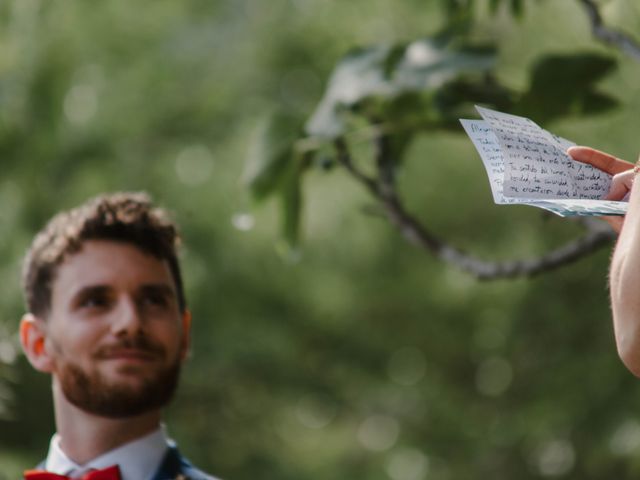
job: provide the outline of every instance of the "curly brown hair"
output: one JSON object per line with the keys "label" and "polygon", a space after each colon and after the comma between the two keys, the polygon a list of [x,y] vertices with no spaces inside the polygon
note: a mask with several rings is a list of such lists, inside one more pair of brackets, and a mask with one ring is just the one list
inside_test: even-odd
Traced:
{"label": "curly brown hair", "polygon": [[57,268],[67,256],[77,252],[87,240],[110,240],[132,244],[143,251],[167,262],[176,287],[178,304],[182,312],[187,308],[180,269],[177,257],[177,250],[180,243],[180,236],[176,225],[170,219],[166,211],[153,206],[151,199],[146,193],[134,192],[118,192],[98,196],[71,210],[57,213],[35,237],[25,257],[23,268],[23,288],[28,311],[42,318],[48,313],[51,306],[52,283],[55,277]]}

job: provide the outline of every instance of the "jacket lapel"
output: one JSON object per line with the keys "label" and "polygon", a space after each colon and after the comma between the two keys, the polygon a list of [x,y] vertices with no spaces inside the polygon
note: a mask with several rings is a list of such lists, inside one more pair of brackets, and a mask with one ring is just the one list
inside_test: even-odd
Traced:
{"label": "jacket lapel", "polygon": [[169,447],[165,456],[156,474],[152,480],[188,480],[188,478],[182,474],[183,460],[176,447]]}

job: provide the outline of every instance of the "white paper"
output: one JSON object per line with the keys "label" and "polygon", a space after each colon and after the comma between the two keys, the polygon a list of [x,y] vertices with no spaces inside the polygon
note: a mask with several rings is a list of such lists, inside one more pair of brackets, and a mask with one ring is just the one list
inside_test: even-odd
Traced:
{"label": "white paper", "polygon": [[503,191],[503,182],[505,170],[504,163],[503,154],[495,134],[486,122],[482,120],[466,120],[462,119],[461,122],[464,128],[480,155],[483,162],[489,178],[490,185],[495,203],[499,204],[520,203],[518,199],[505,197]]}
{"label": "white paper", "polygon": [[566,154],[566,148],[574,143],[549,133],[529,119],[487,109],[477,106],[478,111],[494,132],[504,154],[505,167],[504,186],[504,194],[509,197],[546,198],[577,198],[602,199],[608,191],[610,182],[610,176],[586,164],[578,164]]}
{"label": "white paper", "polygon": [[600,200],[608,193],[611,180],[609,175],[589,165],[573,161],[566,153],[566,149],[574,144],[570,141],[546,131],[529,119],[476,106],[484,120],[460,120],[463,126],[480,155],[488,175],[495,204],[525,204],[547,209],[562,216],[575,215],[623,215],[626,211],[626,202],[616,202]]}

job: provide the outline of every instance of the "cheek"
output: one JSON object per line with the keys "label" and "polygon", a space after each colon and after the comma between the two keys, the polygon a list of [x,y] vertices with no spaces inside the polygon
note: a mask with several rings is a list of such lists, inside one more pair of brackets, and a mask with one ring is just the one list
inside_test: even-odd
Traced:
{"label": "cheek", "polygon": [[182,355],[185,348],[185,333],[180,326],[178,327],[171,325],[159,332],[158,331],[159,337],[155,337],[160,341],[161,341],[168,353],[173,357]]}
{"label": "cheek", "polygon": [[72,361],[77,362],[91,353],[97,344],[100,337],[99,332],[92,328],[84,328],[81,326],[73,326],[73,327],[58,329],[51,332],[48,341],[51,353],[57,357]]}

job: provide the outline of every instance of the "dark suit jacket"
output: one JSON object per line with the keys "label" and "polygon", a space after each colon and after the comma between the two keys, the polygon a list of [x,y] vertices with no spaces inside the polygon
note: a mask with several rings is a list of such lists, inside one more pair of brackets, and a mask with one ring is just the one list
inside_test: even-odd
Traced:
{"label": "dark suit jacket", "polygon": [[[194,467],[186,458],[182,456],[175,446],[169,448],[158,470],[151,480],[219,480]],[[39,469],[44,469],[45,463],[44,461],[36,467]]]}
{"label": "dark suit jacket", "polygon": [[197,469],[185,458],[181,455],[176,447],[170,447],[158,471],[152,480],[217,480],[217,479]]}

